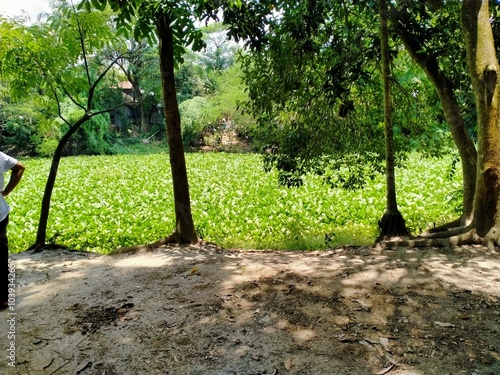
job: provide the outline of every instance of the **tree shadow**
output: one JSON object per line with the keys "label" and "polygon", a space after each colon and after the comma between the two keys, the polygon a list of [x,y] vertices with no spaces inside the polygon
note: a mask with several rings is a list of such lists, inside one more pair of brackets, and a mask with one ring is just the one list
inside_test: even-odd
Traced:
{"label": "tree shadow", "polygon": [[[26,374],[77,373],[86,374],[291,374],[418,374],[466,373],[499,374],[500,345],[498,341],[500,261],[497,254],[473,246],[440,252],[434,249],[418,250],[401,249],[382,251],[367,247],[347,247],[321,252],[234,252],[207,246],[164,246],[153,251],[136,254],[79,259],[74,256],[53,260],[33,272],[39,275],[18,289],[16,346],[17,350],[17,367],[12,369],[0,362],[1,373]],[[18,278],[20,283],[31,274],[23,267]],[[6,339],[1,339],[0,349],[7,349]],[[0,323],[2,330],[7,323],[4,318]],[[50,276],[46,281],[41,277],[45,272]]]}

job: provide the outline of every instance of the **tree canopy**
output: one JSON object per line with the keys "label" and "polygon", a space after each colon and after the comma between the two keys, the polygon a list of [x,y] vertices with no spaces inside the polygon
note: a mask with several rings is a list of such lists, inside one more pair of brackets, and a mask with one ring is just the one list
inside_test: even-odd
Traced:
{"label": "tree canopy", "polygon": [[[358,188],[378,173],[385,171],[389,177],[394,166],[403,165],[407,154],[415,150],[428,155],[441,155],[450,151],[453,140],[462,166],[463,184],[462,214],[452,223],[430,230],[431,237],[470,233],[468,240],[477,241],[475,234],[496,240],[496,211],[490,209],[497,203],[496,152],[490,140],[496,145],[495,71],[495,62],[484,64],[483,56],[491,57],[498,35],[498,4],[494,2],[429,1],[419,2],[396,1],[387,3],[387,33],[380,33],[379,2],[303,0],[292,3],[281,1],[246,1],[84,0],[75,8],[63,1],[45,25],[31,26],[28,33],[13,21],[2,23],[3,45],[0,66],[13,98],[24,96],[31,82],[45,98],[49,93],[56,99],[59,116],[72,133],[72,122],[66,114],[81,110],[85,121],[106,110],[96,104],[107,95],[96,91],[96,83],[103,81],[106,72],[115,73],[108,64],[121,61],[112,58],[134,44],[158,48],[157,59],[164,113],[174,185],[174,204],[176,208],[176,228],[169,240],[192,243],[198,240],[192,220],[184,149],[208,123],[216,123],[220,112],[205,112],[212,102],[209,97],[223,81],[222,74],[233,62],[234,50],[226,46],[224,33],[245,47],[235,67],[241,67],[248,94],[246,104],[226,99],[255,118],[258,124],[245,130],[261,148],[266,170],[277,169],[279,181],[288,186],[300,186],[307,172],[319,173],[330,186]],[[132,84],[138,98],[143,97],[144,81],[138,68],[145,65],[144,54],[123,63],[120,75]],[[222,17],[224,26],[210,26],[214,33],[203,35],[201,22]],[[474,35],[480,36],[483,57],[475,56]],[[199,51],[206,46],[204,57],[193,63],[193,52]],[[72,30],[73,25],[81,37],[71,39]],[[142,118],[142,132],[148,132],[147,121]],[[393,143],[383,142],[389,132]],[[388,106],[387,95],[389,86],[392,100]],[[393,162],[382,163],[394,154]],[[181,117],[186,116],[186,126],[181,124]]]}

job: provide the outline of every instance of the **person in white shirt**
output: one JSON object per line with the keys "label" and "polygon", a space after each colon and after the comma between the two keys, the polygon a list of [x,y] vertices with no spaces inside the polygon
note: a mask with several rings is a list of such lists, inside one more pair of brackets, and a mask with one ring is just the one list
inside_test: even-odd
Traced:
{"label": "person in white shirt", "polygon": [[[0,151],[0,310],[9,307],[8,296],[9,281],[8,252],[7,227],[9,218],[10,208],[5,199],[18,184],[21,179],[25,169],[24,165],[14,158],[11,157]],[[7,184],[4,188],[4,174],[11,169],[11,174]]]}

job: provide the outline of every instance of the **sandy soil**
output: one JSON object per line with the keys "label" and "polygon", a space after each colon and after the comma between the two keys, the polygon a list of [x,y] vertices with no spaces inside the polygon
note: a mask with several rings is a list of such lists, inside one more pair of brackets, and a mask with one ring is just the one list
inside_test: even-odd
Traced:
{"label": "sandy soil", "polygon": [[[140,374],[388,374],[392,375],[465,374],[469,375],[500,374],[500,253],[473,246],[450,249],[383,249],[346,247],[324,252],[248,252],[223,250],[206,244],[186,247],[162,247],[149,252],[110,256],[64,251],[46,251],[37,254],[23,253],[12,256],[17,270],[17,300],[13,310],[0,311],[0,374],[72,374],[127,375]],[[15,338],[8,339],[8,332],[15,333]],[[15,354],[15,360],[8,359],[8,354]]]}

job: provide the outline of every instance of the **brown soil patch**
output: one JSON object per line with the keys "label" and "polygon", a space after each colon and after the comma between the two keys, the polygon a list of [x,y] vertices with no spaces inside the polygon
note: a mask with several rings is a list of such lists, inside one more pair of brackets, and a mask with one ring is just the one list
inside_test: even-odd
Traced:
{"label": "brown soil patch", "polygon": [[5,354],[9,348],[7,336],[9,311],[2,311],[0,323],[0,374],[108,374],[194,374],[388,374],[392,375],[457,374],[500,374],[500,260],[497,252],[488,252],[486,248],[469,246],[445,250],[439,249],[412,250],[403,248],[392,250],[347,247],[323,252],[249,252],[221,250],[210,245],[182,247],[162,247],[146,253],[109,256],[62,251],[48,251],[37,254],[24,253],[11,256],[16,261],[18,289],[16,306],[15,367],[11,367]]}

